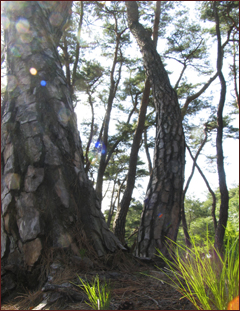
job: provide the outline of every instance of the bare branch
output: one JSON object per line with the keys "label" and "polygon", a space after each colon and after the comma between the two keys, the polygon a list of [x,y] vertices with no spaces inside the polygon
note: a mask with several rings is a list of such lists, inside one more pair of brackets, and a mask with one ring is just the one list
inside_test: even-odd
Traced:
{"label": "bare branch", "polygon": [[[212,204],[212,214],[214,225],[215,230],[216,232],[217,223],[215,214],[216,204],[216,198],[215,194],[211,188],[207,180],[207,179],[204,174],[196,162],[195,165],[203,179],[208,189],[212,196],[213,201]],[[192,159],[194,162],[194,158],[188,145],[186,143],[186,148],[187,148]]]}
{"label": "bare branch", "polygon": [[215,73],[214,76],[209,79],[207,83],[205,83],[203,87],[196,93],[188,97],[187,98],[184,105],[181,110],[182,116],[182,120],[186,114],[187,110],[188,107],[191,102],[199,97],[210,85],[217,77],[218,75],[218,73]]}

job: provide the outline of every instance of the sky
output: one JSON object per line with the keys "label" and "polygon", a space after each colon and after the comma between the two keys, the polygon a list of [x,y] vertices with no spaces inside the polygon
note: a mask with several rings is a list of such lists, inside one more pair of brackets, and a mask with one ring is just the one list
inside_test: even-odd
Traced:
{"label": "sky", "polygon": [[[239,184],[239,140],[227,139],[223,141],[224,158],[224,162],[227,184],[228,188],[231,188]],[[207,143],[203,149],[199,157],[197,162],[203,171],[209,183],[213,190],[218,189],[218,176],[216,164],[210,166],[206,162],[206,155],[210,153],[212,154],[216,154],[216,148],[211,145],[211,143]],[[188,189],[186,196],[200,199],[201,201],[205,200],[208,192],[207,188],[197,169],[195,169],[195,172]],[[80,134],[81,136],[81,123],[87,115],[91,116],[90,108],[80,104],[75,110],[78,116],[78,123]],[[170,62],[166,68],[174,73],[170,76],[170,80],[173,86],[180,74],[181,69],[176,62]],[[132,196],[143,202],[149,179],[147,176],[142,183],[142,188],[135,189]],[[192,169],[192,161],[186,149],[185,181],[187,181]],[[190,17],[194,20],[194,11],[195,1],[184,1],[190,9]],[[110,197],[103,199],[102,207],[103,211],[109,208]],[[211,54],[213,55],[213,65],[216,61],[214,57],[217,53],[217,49],[215,43],[212,46]],[[214,95],[214,105],[218,104],[220,94],[217,90]],[[215,90],[219,89],[219,80],[215,80],[211,89]],[[113,133],[115,126],[113,119],[110,125],[110,135]],[[193,79],[193,83],[201,81],[201,77],[197,77],[194,73]],[[239,121],[237,117],[233,124],[235,127],[239,127]],[[224,110],[224,114],[228,113],[227,105]],[[227,100],[231,99],[228,92]],[[145,154],[142,154],[143,158],[146,159]],[[83,102],[85,100],[81,97]],[[214,136],[213,141],[216,140]],[[226,62],[224,65],[227,66]]]}

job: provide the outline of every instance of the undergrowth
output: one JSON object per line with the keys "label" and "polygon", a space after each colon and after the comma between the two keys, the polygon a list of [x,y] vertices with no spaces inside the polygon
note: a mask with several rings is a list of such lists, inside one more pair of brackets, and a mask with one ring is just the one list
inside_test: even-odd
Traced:
{"label": "undergrowth", "polygon": [[[158,249],[158,256],[165,261],[167,267],[160,269],[170,280],[168,284],[172,286],[191,302],[198,310],[226,310],[230,302],[239,295],[239,237],[231,245],[229,241],[227,241],[224,255],[222,256],[207,237],[207,241],[205,251],[205,255],[200,251],[193,238],[191,239],[192,249],[169,240],[176,246],[175,255],[171,260],[167,259]],[[185,252],[186,256],[181,255]]]}
{"label": "undergrowth", "polygon": [[85,281],[78,276],[79,279],[82,285],[77,285],[79,288],[83,287],[83,289],[87,295],[88,297],[89,302],[84,302],[87,304],[93,309],[96,310],[108,310],[110,306],[110,293],[109,286],[105,281],[104,284],[100,284],[99,278],[98,274],[94,280],[91,284],[86,281]]}

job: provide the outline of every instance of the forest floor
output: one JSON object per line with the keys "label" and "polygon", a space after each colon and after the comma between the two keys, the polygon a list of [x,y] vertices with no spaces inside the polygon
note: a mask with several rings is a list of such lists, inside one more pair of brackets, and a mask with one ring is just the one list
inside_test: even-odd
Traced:
{"label": "forest floor", "polygon": [[28,290],[18,289],[6,298],[2,300],[1,310],[89,310],[91,309],[86,302],[87,298],[79,287],[73,285],[72,283],[77,284],[81,284],[78,279],[77,275],[90,283],[98,275],[100,280],[109,284],[111,295],[110,310],[197,310],[186,298],[182,298],[181,294],[168,284],[169,280],[167,276],[162,272],[152,263],[145,263],[125,257],[120,258],[119,263],[115,262],[110,269],[103,268],[101,269],[87,265],[81,268],[76,265],[63,266],[54,276],[49,284],[38,290]]}

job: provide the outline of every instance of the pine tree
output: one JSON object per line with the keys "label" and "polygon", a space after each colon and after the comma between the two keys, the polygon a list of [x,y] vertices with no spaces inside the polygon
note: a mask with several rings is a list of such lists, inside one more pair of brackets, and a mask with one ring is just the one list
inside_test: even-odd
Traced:
{"label": "pine tree", "polygon": [[140,228],[138,233],[137,252],[138,256],[149,257],[154,257],[156,247],[167,255],[168,251],[166,245],[166,236],[176,241],[180,218],[183,182],[184,178],[185,145],[181,117],[181,113],[176,94],[169,81],[168,75],[163,65],[160,57],[148,33],[139,22],[138,4],[135,1],[131,2],[126,2],[129,28],[136,39],[141,51],[147,76],[149,77],[153,90],[153,94],[157,117],[156,134],[153,171],[150,179],[144,205]]}
{"label": "pine tree", "polygon": [[[64,27],[70,16],[72,2],[9,2],[5,1],[4,6],[4,13],[10,24],[5,28],[5,42],[7,49],[7,90],[2,107],[2,187],[1,250],[3,278],[2,290],[8,290],[7,286],[26,280],[31,270],[36,286],[38,276],[45,268],[41,263],[42,255],[54,249],[79,249],[83,235],[87,237],[86,245],[93,245],[96,255],[101,256],[110,251],[112,252],[122,245],[109,230],[100,209],[100,205],[95,192],[90,183],[84,170],[83,153],[76,122],[76,116],[73,109],[70,90],[62,70],[57,48]],[[12,283],[7,281],[12,278]]]}

